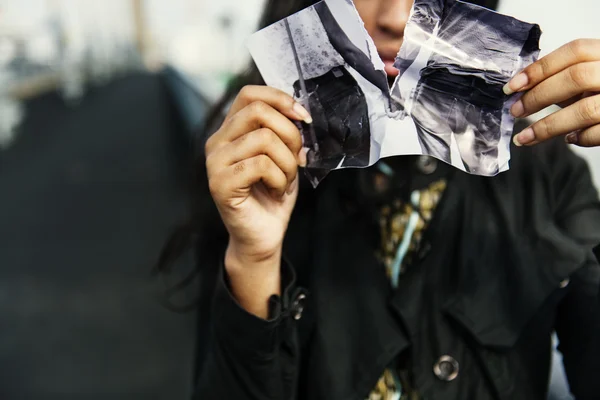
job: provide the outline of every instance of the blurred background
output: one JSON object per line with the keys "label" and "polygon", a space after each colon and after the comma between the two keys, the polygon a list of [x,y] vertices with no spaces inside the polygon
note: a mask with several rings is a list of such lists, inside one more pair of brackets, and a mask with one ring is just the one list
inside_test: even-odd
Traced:
{"label": "blurred background", "polygon": [[[248,64],[244,41],[253,32],[265,0],[107,0],[99,1],[63,0],[0,0],[0,399],[92,398],[189,399],[194,359],[196,314],[179,315],[165,309],[158,300],[156,283],[149,272],[163,241],[176,222],[186,219],[191,138],[202,122],[208,106],[218,98],[231,78]],[[501,11],[541,25],[544,31],[543,53],[578,37],[600,37],[597,21],[598,0],[501,0]],[[578,151],[591,162],[596,181],[600,188],[600,148]],[[559,369],[555,373],[556,398],[566,398]],[[182,260],[182,271],[191,268],[191,260]]]}

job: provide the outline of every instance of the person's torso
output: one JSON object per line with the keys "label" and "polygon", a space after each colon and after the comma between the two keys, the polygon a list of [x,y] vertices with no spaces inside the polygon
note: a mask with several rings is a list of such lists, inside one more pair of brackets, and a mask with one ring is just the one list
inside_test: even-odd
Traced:
{"label": "person's torso", "polygon": [[[394,290],[390,285],[386,270],[376,254],[380,241],[377,223],[354,206],[351,196],[341,197],[334,181],[361,181],[361,171],[336,171],[315,193],[315,203],[297,211],[290,225],[285,250],[298,271],[299,283],[310,291],[304,315],[299,324],[302,351],[301,398],[366,399],[383,374],[400,354],[409,353],[412,381],[424,400],[449,399],[542,399],[547,387],[554,308],[562,295],[559,288],[561,280],[576,267],[575,255],[561,249],[561,244],[541,232],[552,224],[550,209],[525,216],[520,205],[530,202],[542,204],[547,193],[544,180],[539,179],[533,184],[519,172],[509,172],[493,180],[457,173],[449,182],[429,227],[424,233],[408,269]],[[556,271],[554,287],[539,278],[543,269]],[[548,252],[555,254],[551,266],[538,264],[538,260],[548,260]],[[523,240],[535,242],[535,246],[520,246]],[[533,298],[528,294],[531,290],[540,296]]]}

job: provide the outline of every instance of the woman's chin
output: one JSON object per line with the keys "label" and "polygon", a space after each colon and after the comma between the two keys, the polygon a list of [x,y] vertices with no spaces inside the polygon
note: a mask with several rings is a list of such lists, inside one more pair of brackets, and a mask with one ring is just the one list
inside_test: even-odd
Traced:
{"label": "woman's chin", "polygon": [[385,64],[385,68],[384,69],[386,73],[389,78],[395,78],[398,76],[399,72],[399,70],[394,67],[392,62],[385,61],[384,64]]}

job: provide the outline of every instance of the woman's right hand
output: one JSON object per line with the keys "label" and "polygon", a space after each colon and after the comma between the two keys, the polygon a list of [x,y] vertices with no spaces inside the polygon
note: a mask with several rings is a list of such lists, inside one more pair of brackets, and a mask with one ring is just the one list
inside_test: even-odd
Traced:
{"label": "woman's right hand", "polygon": [[298,193],[298,166],[306,166],[306,156],[303,150],[300,131],[290,119],[312,123],[309,113],[289,95],[276,89],[264,86],[246,86],[240,91],[220,129],[210,137],[205,146],[206,162],[210,191],[229,234],[229,244],[226,256],[226,267],[237,265],[253,266],[280,261],[283,240]]}

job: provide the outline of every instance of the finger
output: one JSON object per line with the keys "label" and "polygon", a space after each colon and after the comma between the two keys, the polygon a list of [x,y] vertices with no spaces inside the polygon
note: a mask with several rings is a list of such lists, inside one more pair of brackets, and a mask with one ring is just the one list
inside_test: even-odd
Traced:
{"label": "finger", "polygon": [[269,105],[289,118],[296,120],[303,121],[309,124],[313,121],[307,110],[299,103],[294,100],[293,97],[282,91],[268,86],[253,86],[249,85],[242,88],[238,95],[231,106],[226,119],[227,119],[254,102],[261,101]]}
{"label": "finger", "polygon": [[548,106],[561,103],[587,92],[594,91],[600,91],[600,61],[575,64],[543,81],[524,94],[520,100],[515,103],[511,109],[511,113],[516,117],[523,118],[540,111]]}
{"label": "finger", "polygon": [[577,96],[575,96],[565,101],[561,102],[557,104],[560,108],[565,108],[575,103],[583,98],[583,96],[579,95]]}
{"label": "finger", "polygon": [[301,160],[299,153],[302,148],[302,138],[299,130],[297,126],[277,110],[268,104],[261,101],[255,101],[241,110],[233,117],[224,123],[221,129],[224,132],[219,136],[222,143],[232,142],[249,132],[263,128],[267,128],[276,133],[285,144],[296,156],[299,164]]}
{"label": "finger", "polygon": [[286,192],[288,184],[286,176],[276,164],[266,155],[260,155],[241,161],[225,169],[215,176],[211,181],[211,193],[216,194],[217,198],[231,198],[231,194],[242,194],[248,191],[254,185],[262,182],[269,191],[277,198],[282,198]]}
{"label": "finger", "polygon": [[292,152],[274,132],[266,128],[262,128],[240,137],[228,145],[221,148],[215,156],[220,158],[219,164],[228,167],[241,161],[247,159],[263,154],[267,155],[285,174],[289,185],[294,181],[297,172],[298,166],[295,155]]}
{"label": "finger", "polygon": [[567,143],[575,145],[582,147],[591,147],[600,146],[600,125],[596,125],[580,132],[574,132],[566,136],[565,139]]}
{"label": "finger", "polygon": [[551,76],[569,67],[578,63],[596,61],[600,60],[600,40],[594,39],[580,39],[567,44],[530,65],[510,80],[504,87],[504,92],[508,95],[517,92],[521,92],[532,88]]}
{"label": "finger", "polygon": [[551,138],[563,135],[580,130],[584,130],[600,123],[600,95],[597,95],[583,99],[572,105],[548,116],[535,123],[515,136],[513,140],[516,146],[527,145],[533,145]]}
{"label": "finger", "polygon": [[575,96],[565,101],[558,103],[557,105],[562,108],[565,108],[571,105],[584,98],[590,97],[593,96],[598,93],[589,92],[585,92],[585,93]]}
{"label": "finger", "polygon": [[288,195],[292,193],[299,185],[298,175],[298,171],[296,169],[296,174],[293,181],[288,187],[286,192]]}

